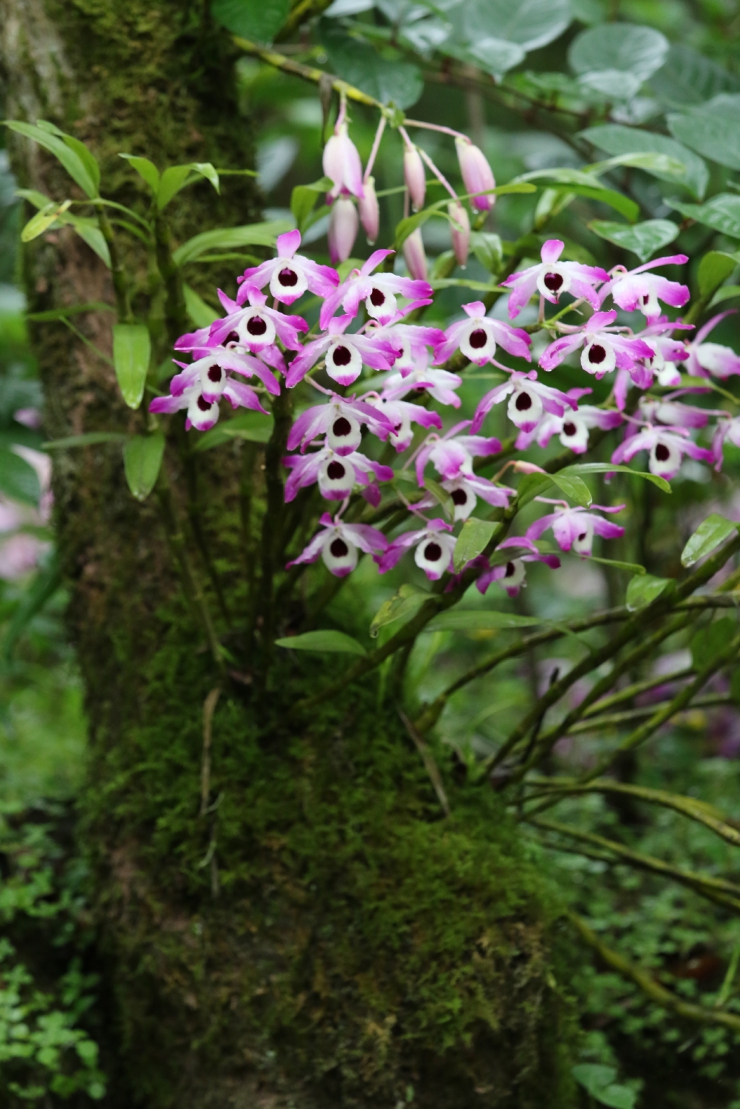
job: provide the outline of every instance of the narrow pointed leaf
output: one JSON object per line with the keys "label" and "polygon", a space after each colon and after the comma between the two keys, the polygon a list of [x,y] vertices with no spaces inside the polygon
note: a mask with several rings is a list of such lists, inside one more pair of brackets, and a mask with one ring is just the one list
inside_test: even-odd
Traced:
{"label": "narrow pointed leaf", "polygon": [[470,561],[482,553],[499,525],[493,522],[482,520],[476,517],[470,517],[464,524],[456,544],[453,557],[454,568],[457,573]]}
{"label": "narrow pointed leaf", "polygon": [[125,473],[129,489],[137,500],[143,501],[151,492],[157,480],[163,459],[165,440],[162,432],[158,431],[151,435],[145,436],[134,436],[126,442],[123,451]]}
{"label": "narrow pointed leaf", "polygon": [[127,435],[123,433],[105,432],[92,432],[63,438],[46,442],[42,444],[43,449],[48,451],[55,450],[69,449],[106,443],[121,442],[127,440]]}
{"label": "narrow pointed leaf", "polygon": [[71,200],[66,200],[60,204],[53,202],[45,206],[33,216],[23,228],[20,236],[22,242],[30,242],[42,234],[56,222],[59,216],[67,210],[71,204]]}
{"label": "narrow pointed leaf", "polygon": [[441,631],[471,631],[492,630],[535,626],[544,622],[542,618],[492,610],[464,610],[452,609],[433,618],[424,630],[428,632]]}
{"label": "narrow pointed leaf", "polygon": [[15,132],[33,140],[54,155],[73,179],[88,197],[93,198],[98,195],[97,181],[77,152],[68,145],[63,138],[40,127],[28,123],[17,121],[6,121],[5,125]]}
{"label": "narrow pointed leaf", "polygon": [[0,452],[0,492],[10,498],[31,505],[38,505],[41,491],[38,477],[33,467],[11,449],[3,448]]}
{"label": "narrow pointed leaf", "polygon": [[291,222],[287,220],[274,220],[231,228],[218,228],[198,234],[181,245],[172,256],[177,265],[182,266],[213,250],[232,250],[248,245],[258,245],[268,247],[274,247],[278,235],[291,229]]}
{"label": "narrow pointed leaf", "polygon": [[125,402],[132,409],[138,408],[142,399],[149,366],[151,347],[149,332],[146,326],[139,324],[116,324],[113,329],[113,354],[116,376]]}
{"label": "narrow pointed leaf", "polygon": [[559,471],[549,475],[550,479],[567,497],[583,507],[589,507],[592,503],[592,497],[587,485],[580,477],[571,473],[567,473]]}
{"label": "narrow pointed leaf", "polygon": [[153,195],[156,196],[159,190],[160,176],[159,170],[149,159],[124,153],[120,153],[120,157],[127,160],[131,165],[139,174],[149,187]]}
{"label": "narrow pointed leaf", "polygon": [[369,633],[372,638],[377,638],[380,628],[395,622],[413,613],[427,600],[432,596],[427,592],[419,590],[408,584],[402,584],[395,595],[383,603],[372,620]]}
{"label": "narrow pointed leaf", "polygon": [[690,567],[716,549],[727,539],[738,532],[738,524],[731,521],[720,515],[715,513],[706,518],[688,540],[681,555],[681,562],[683,566]]}
{"label": "narrow pointed leaf", "polygon": [[365,648],[354,638],[340,631],[328,629],[315,631],[276,640],[274,645],[285,648],[321,652],[344,653],[364,656],[366,652]]}
{"label": "narrow pointed leaf", "polygon": [[590,463],[579,463],[567,467],[558,473],[586,474],[593,473],[626,473],[649,481],[663,491],[668,493],[672,492],[670,484],[663,478],[648,472],[636,471],[624,465],[618,465],[610,463],[594,462]]}

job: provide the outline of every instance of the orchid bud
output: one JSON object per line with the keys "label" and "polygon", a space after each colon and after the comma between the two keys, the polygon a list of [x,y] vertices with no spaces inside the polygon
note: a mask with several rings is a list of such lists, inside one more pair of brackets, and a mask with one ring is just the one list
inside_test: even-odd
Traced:
{"label": "orchid bud", "polygon": [[331,209],[328,233],[330,260],[335,265],[345,261],[351,254],[358,231],[359,222],[357,210],[353,201],[348,196],[339,196],[334,202]]}
{"label": "orchid bud", "polygon": [[450,218],[450,225],[452,244],[456,259],[460,267],[465,267],[468,258],[470,239],[470,223],[467,210],[458,199],[448,203],[448,214]]}
{"label": "orchid bud", "polygon": [[366,234],[368,243],[373,246],[377,238],[379,230],[379,207],[374,185],[374,177],[370,176],[363,181],[364,195],[359,201],[359,217]]}
{"label": "orchid bud", "polygon": [[414,213],[424,207],[426,185],[426,176],[424,164],[417,148],[409,145],[405,150],[403,168],[405,183],[409,193]]}
{"label": "orchid bud", "polygon": [[495,195],[475,195],[488,190],[495,188],[495,180],[491,167],[482,151],[468,139],[460,136],[456,138],[455,143],[463,181],[467,193],[472,195],[472,206],[481,211],[488,211],[493,208],[495,201]]}
{"label": "orchid bud", "polygon": [[324,174],[332,180],[332,188],[328,194],[329,201],[342,193],[348,193],[359,198],[363,196],[362,168],[359,154],[356,147],[349,137],[346,123],[342,123],[328,141],[324,149],[322,162]]}
{"label": "orchid bud", "polygon": [[409,273],[414,280],[427,281],[427,262],[420,228],[416,228],[405,240],[403,246],[404,257]]}

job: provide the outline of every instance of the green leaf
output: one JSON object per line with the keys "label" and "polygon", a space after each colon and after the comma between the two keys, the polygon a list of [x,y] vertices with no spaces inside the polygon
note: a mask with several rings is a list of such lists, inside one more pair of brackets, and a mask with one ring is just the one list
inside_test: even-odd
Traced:
{"label": "green leaf", "polygon": [[546,473],[532,473],[524,476],[517,486],[517,493],[518,507],[521,508],[546,491],[551,484],[551,475]]}
{"label": "green leaf", "polygon": [[452,26],[456,41],[469,44],[471,49],[480,48],[490,40],[501,40],[518,45],[524,51],[530,51],[546,45],[561,35],[571,22],[572,16],[568,0],[517,0],[516,4],[508,0],[467,0],[454,7],[448,4],[428,4],[435,10],[441,7]]}
{"label": "green leaf", "polygon": [[53,154],[89,198],[98,197],[99,170],[97,176],[91,173],[88,165],[66,141],[70,136],[60,137],[62,133],[58,135],[45,130],[39,126],[17,121],[5,121],[5,125],[15,132],[33,140]]}
{"label": "green leaf", "polygon": [[99,193],[101,175],[99,163],[95,157],[85,144],[75,137],[58,131],[59,136],[63,139],[64,143],[76,154],[84,166],[94,185],[94,195],[98,197]]}
{"label": "green leaf", "polygon": [[116,376],[125,402],[131,409],[137,409],[141,403],[150,362],[151,346],[149,332],[146,326],[141,324],[116,324],[113,328],[113,357]]}
{"label": "green leaf", "polygon": [[719,289],[710,302],[709,307],[712,307],[728,299],[740,296],[740,285],[728,285]]}
{"label": "green leaf", "polygon": [[634,1109],[637,1098],[637,1094],[635,1090],[626,1086],[617,1084],[613,1084],[601,1090],[596,1096],[597,1099],[600,1103],[613,1109]]}
{"label": "green leaf", "polygon": [[[720,193],[701,205],[680,203],[675,198],[665,198],[667,203],[686,217],[697,221],[723,233],[732,238],[740,239],[740,195],[729,193]],[[740,127],[740,117],[737,125]]]}
{"label": "green leaf", "polygon": [[127,160],[149,187],[155,198],[159,190],[160,178],[160,173],[156,166],[147,158],[132,155],[125,153],[120,153],[120,157]]}
{"label": "green leaf", "polygon": [[670,485],[664,478],[648,472],[636,471],[627,466],[600,462],[590,462],[588,463],[579,463],[568,466],[561,473],[587,474],[592,473],[626,473],[649,481],[663,491],[669,493],[673,492]]}
{"label": "green leaf", "polygon": [[680,232],[677,224],[668,220],[655,219],[629,226],[608,221],[594,220],[587,224],[591,230],[602,238],[635,253],[642,263],[647,261],[655,252],[675,239]]}
{"label": "green leaf", "polygon": [[587,485],[579,476],[561,471],[548,475],[550,479],[567,497],[583,507],[589,507],[592,503],[592,497]]}
{"label": "green leaf", "polygon": [[29,242],[41,235],[57,221],[58,217],[68,209],[73,201],[66,200],[60,204],[53,202],[45,206],[32,217],[22,229],[20,238],[22,242]]}
{"label": "green leaf", "polygon": [[341,27],[324,20],[319,27],[320,41],[328,56],[329,69],[338,76],[384,104],[392,103],[399,109],[405,110],[417,102],[424,88],[422,73],[418,66],[398,58],[390,58],[379,52],[377,47],[359,38],[346,34]]}
{"label": "green leaf", "polygon": [[12,499],[32,505],[37,506],[41,495],[41,490],[38,477],[34,468],[11,449],[4,448],[0,450],[0,492]]}
{"label": "green leaf", "polygon": [[230,228],[218,228],[200,233],[188,240],[174,251],[173,258],[177,265],[182,266],[213,250],[231,250],[248,245],[258,245],[273,248],[278,235],[291,229],[292,223],[287,220],[275,220]]}
{"label": "green leaf", "polygon": [[491,232],[472,232],[470,238],[470,247],[478,261],[492,274],[498,273],[502,267],[503,261],[503,252],[501,239],[499,235]]}
{"label": "green leaf", "polygon": [[160,430],[151,435],[143,436],[135,436],[127,440],[123,450],[125,476],[130,490],[136,499],[142,501],[150,494],[157,480],[161,467],[165,445],[164,435]]}
{"label": "green leaf", "polygon": [[42,449],[49,451],[54,450],[69,449],[99,444],[125,441],[129,437],[124,433],[102,432],[92,432],[50,441],[42,443]]}
{"label": "green leaf", "polygon": [[386,626],[414,613],[421,605],[433,595],[422,591],[408,584],[402,584],[395,595],[383,603],[373,618],[369,632],[371,638],[377,638],[380,628]]}
{"label": "green leaf", "polygon": [[26,314],[26,319],[36,322],[48,322],[65,318],[72,315],[83,313],[104,311],[109,312],[116,311],[112,306],[103,302],[89,302],[41,312]]}
{"label": "green leaf", "polygon": [[669,129],[675,137],[707,158],[736,170],[740,169],[740,94],[720,94],[705,103],[689,109],[684,114],[670,114],[667,118]]}
{"label": "green leaf", "polygon": [[702,103],[723,92],[733,92],[740,89],[740,83],[737,78],[712,60],[686,44],[671,44],[664,66],[650,78],[650,85],[653,92],[663,104],[670,108],[681,108]]}
{"label": "green leaf", "polygon": [[219,23],[234,34],[265,44],[271,43],[287,19],[291,5],[290,0],[214,0],[211,6],[211,13],[215,21]]}
{"label": "green leaf", "polygon": [[672,580],[656,577],[646,573],[634,577],[629,583],[626,594],[626,604],[629,611],[636,611],[647,606],[663,593],[665,589],[673,584]]}
{"label": "green leaf", "polygon": [[575,37],[568,50],[568,60],[575,73],[582,75],[611,70],[626,74],[634,74],[641,84],[663,65],[669,48],[668,40],[659,32],[649,27],[619,22],[611,22],[587,29]]}
{"label": "green leaf", "polygon": [[684,175],[677,176],[672,170],[659,166],[641,166],[644,170],[659,179],[683,185],[699,199],[703,198],[709,178],[707,166],[698,155],[674,139],[661,134],[616,124],[609,124],[590,128],[580,132],[579,136],[606,153],[616,157],[634,152],[651,152],[662,154],[684,166]]}
{"label": "green leaf", "polygon": [[298,185],[292,189],[290,206],[298,228],[303,233],[317,202],[320,194],[313,186]]}
{"label": "green leaf", "polygon": [[257,412],[250,411],[241,413],[219,424],[214,428],[200,435],[195,441],[194,450],[199,451],[207,450],[234,439],[238,439],[258,443],[267,443],[271,437],[274,424],[273,418]]}
{"label": "green leaf", "polygon": [[698,275],[699,292],[702,297],[710,297],[733,271],[738,264],[738,260],[734,255],[719,251],[710,251],[702,258],[699,266]]}
{"label": "green leaf", "polygon": [[619,560],[616,560],[590,555],[589,560],[602,564],[611,566],[638,575],[645,575],[646,571],[644,567],[639,564],[631,563]]}
{"label": "green leaf", "polygon": [[616,1068],[599,1064],[586,1064],[573,1065],[571,1072],[578,1083],[583,1086],[593,1096],[598,1096],[598,1091],[605,1088],[613,1083],[617,1076]]}
{"label": "green leaf", "polygon": [[451,520],[454,518],[454,513],[455,507],[450,494],[436,481],[429,478],[425,478],[424,485],[425,489],[432,494],[432,495],[442,508],[446,516]]}
{"label": "green leaf", "polygon": [[594,199],[611,207],[623,214],[631,223],[639,217],[640,211],[639,205],[629,198],[601,184],[596,174],[568,168],[557,167],[555,168],[531,171],[516,178],[514,182],[527,182],[535,180],[555,181],[555,186],[547,185],[551,188],[555,187],[562,191],[566,186],[568,192]]}
{"label": "green leaf", "polygon": [[345,653],[363,656],[367,653],[365,648],[354,638],[340,631],[327,629],[309,632],[295,636],[279,639],[274,642],[276,646],[292,649],[324,652]]}
{"label": "green leaf", "polygon": [[472,631],[491,630],[526,627],[534,626],[546,622],[541,617],[525,616],[514,613],[477,609],[469,610],[451,609],[433,618],[425,628],[424,632],[447,631]]}
{"label": "green leaf", "polygon": [[729,616],[724,616],[703,627],[692,636],[689,644],[694,668],[700,669],[725,650],[737,631],[737,619]]}
{"label": "green leaf", "polygon": [[184,282],[183,289],[186,309],[189,317],[197,328],[207,327],[219,317],[219,313],[202,299],[198,293],[189,285]]}
{"label": "green leaf", "polygon": [[[526,54],[525,50],[517,44],[501,39],[487,36],[473,41],[457,42],[449,38],[440,44],[438,48],[441,54],[454,58],[468,65],[472,64],[499,79],[509,70],[523,61]],[[456,11],[464,11],[467,5],[460,4]]]}
{"label": "green leaf", "polygon": [[6,663],[10,661],[15,645],[36,614],[41,611],[49,599],[54,595],[61,584],[61,575],[56,557],[54,555],[45,567],[40,569],[29,588],[25,591],[7,627],[2,648],[2,652]]}
{"label": "green leaf", "polygon": [[702,522],[686,543],[681,555],[681,562],[683,566],[690,567],[713,551],[730,537],[736,535],[738,530],[738,524],[733,522],[718,514],[713,513]]}
{"label": "green leaf", "polygon": [[[447,219],[446,209],[449,199],[443,199],[430,205],[421,211],[402,220],[396,225],[396,248],[399,249],[408,236],[431,217],[435,215]],[[485,190],[488,195],[501,195],[513,193],[527,193],[535,191],[535,187],[527,181],[520,179],[506,185],[497,187],[491,190]],[[459,198],[463,200],[468,197],[464,195]]]}
{"label": "green leaf", "polygon": [[192,163],[188,164],[169,167],[162,173],[156,197],[158,210],[163,210],[172,198],[185,186],[194,182],[199,175],[209,180],[218,193],[219,189],[219,179],[214,167],[209,163]]}
{"label": "green leaf", "polygon": [[487,521],[471,516],[465,522],[456,543],[453,558],[454,570],[458,572],[470,561],[482,553],[499,525],[493,522]]}
{"label": "green leaf", "polygon": [[111,261],[109,248],[95,219],[84,217],[74,216],[70,213],[64,213],[60,218],[60,222],[71,225],[75,231],[101,259],[107,267],[111,269]]}

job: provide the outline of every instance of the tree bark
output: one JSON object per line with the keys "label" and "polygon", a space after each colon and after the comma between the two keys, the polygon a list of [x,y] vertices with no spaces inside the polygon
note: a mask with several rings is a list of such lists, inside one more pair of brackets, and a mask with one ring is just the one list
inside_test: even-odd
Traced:
{"label": "tree bark", "polygon": [[[454,817],[445,820],[422,764],[391,705],[383,704],[374,679],[354,688],[299,729],[285,725],[286,709],[322,679],[322,665],[278,659],[267,711],[255,711],[243,632],[253,524],[265,499],[258,454],[242,443],[196,456],[185,452],[176,416],[169,429],[165,469],[173,492],[136,503],[126,488],[119,446],[104,445],[53,454],[57,536],[69,600],[69,627],[85,682],[91,760],[81,808],[81,836],[93,865],[94,901],[107,984],[115,1003],[114,1043],[120,1064],[109,1105],[194,1109],[419,1105],[422,1109],[572,1104],[569,1055],[575,1035],[554,893],[536,871],[495,794],[447,782]],[[90,145],[102,163],[104,196],[142,206],[145,193],[118,152],[145,155],[163,167],[193,161],[240,169],[252,164],[251,131],[238,114],[229,39],[209,23],[206,5],[155,0],[0,0],[0,49],[7,118],[48,119]],[[58,323],[32,326],[46,397],[45,429],[51,439],[98,430],[142,430],[146,417],[123,406],[111,367]],[[35,242],[25,255],[25,282],[32,310],[114,298],[109,271],[76,235],[65,228]],[[172,233],[178,241],[209,227],[249,222],[259,202],[249,178],[233,177],[218,199],[207,182],[191,187],[176,202]],[[213,664],[201,624],[184,594],[175,556],[182,542],[241,680],[224,677]],[[20,182],[58,199],[81,196],[55,161],[36,145],[12,136],[11,155]],[[138,272],[133,311],[152,314],[163,357],[168,345],[162,289]],[[85,337],[110,354],[111,314],[91,313],[75,318]],[[257,511],[245,514],[245,492]]]}

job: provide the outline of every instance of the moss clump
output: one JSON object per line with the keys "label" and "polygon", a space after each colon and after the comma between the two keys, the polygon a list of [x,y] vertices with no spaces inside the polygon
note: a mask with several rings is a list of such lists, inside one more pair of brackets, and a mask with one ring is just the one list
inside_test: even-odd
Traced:
{"label": "moss clump", "polygon": [[568,1053],[574,1035],[569,1005],[558,984],[564,979],[552,950],[556,900],[526,855],[496,796],[487,789],[449,786],[454,818],[444,820],[420,760],[392,710],[376,710],[374,689],[355,689],[300,732],[278,729],[279,712],[314,679],[285,669],[274,721],[258,723],[245,705],[224,698],[215,714],[210,813],[199,818],[203,699],[210,684],[197,657],[181,653],[175,623],[169,641],[151,660],[141,720],[113,750],[98,735],[98,772],[108,788],[88,794],[88,838],[109,847],[99,861],[101,900],[136,1093],[150,1107],[239,1106],[251,1073],[288,1083],[295,1105],[390,1106],[408,1098],[428,1109],[571,1104]]}

